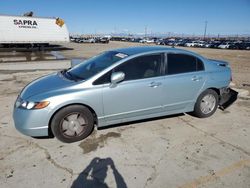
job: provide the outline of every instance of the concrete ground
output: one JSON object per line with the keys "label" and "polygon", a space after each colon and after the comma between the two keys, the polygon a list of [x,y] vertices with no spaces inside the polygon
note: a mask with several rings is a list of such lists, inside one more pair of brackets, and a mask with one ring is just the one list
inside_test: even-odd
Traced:
{"label": "concrete ground", "polygon": [[96,130],[85,140],[71,144],[65,144],[54,138],[35,139],[20,134],[14,127],[12,116],[13,105],[18,94],[25,85],[36,78],[61,68],[69,66],[68,62],[51,61],[51,63],[39,62],[29,64],[25,63],[7,64],[0,64],[0,184],[0,188],[29,187],[37,187],[41,188],[54,187],[160,187],[176,187],[187,188],[198,187],[215,188],[233,188],[237,187],[250,188],[250,101],[249,97],[240,97],[235,104],[224,111],[218,110],[211,118],[199,119],[186,114],[182,114],[115,126],[100,130]]}

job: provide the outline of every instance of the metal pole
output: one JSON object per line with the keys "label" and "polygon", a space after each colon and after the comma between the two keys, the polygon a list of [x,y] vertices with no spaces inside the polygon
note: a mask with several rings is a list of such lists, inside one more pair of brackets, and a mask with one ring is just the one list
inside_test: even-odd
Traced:
{"label": "metal pole", "polygon": [[205,21],[205,27],[203,40],[205,40],[207,27],[207,21]]}

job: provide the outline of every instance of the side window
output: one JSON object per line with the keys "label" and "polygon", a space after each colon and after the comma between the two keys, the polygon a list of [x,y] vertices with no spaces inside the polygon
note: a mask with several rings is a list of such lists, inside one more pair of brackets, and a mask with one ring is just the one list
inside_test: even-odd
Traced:
{"label": "side window", "polygon": [[154,55],[150,55],[138,57],[128,61],[117,67],[116,67],[114,71],[116,72],[120,72],[120,71],[125,73],[125,81],[128,80],[142,79],[147,78],[160,76],[161,74],[160,70],[161,68],[162,56],[163,58],[162,54],[158,54]]}
{"label": "side window", "polygon": [[159,76],[161,75],[160,68],[161,70],[161,64],[163,56],[162,54],[158,54],[156,55],[151,55],[135,58],[126,62],[105,74],[93,82],[93,85],[98,85],[110,83],[111,76],[112,72],[120,72],[120,71],[125,73],[125,79],[123,80],[131,80],[147,78]]}
{"label": "side window", "polygon": [[196,57],[184,54],[168,54],[167,63],[167,68],[166,73],[169,74],[174,74],[192,72],[197,71],[204,70],[204,67],[202,61],[197,58]]}

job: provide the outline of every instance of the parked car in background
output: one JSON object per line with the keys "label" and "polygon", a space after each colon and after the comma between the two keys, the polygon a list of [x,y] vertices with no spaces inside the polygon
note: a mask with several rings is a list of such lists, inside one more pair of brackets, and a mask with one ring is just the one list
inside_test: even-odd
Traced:
{"label": "parked car in background", "polygon": [[156,42],[154,40],[154,39],[145,38],[143,39],[142,39],[138,42],[143,43],[148,43],[148,44]]}
{"label": "parked car in background", "polygon": [[228,48],[229,49],[243,49],[243,44],[242,43],[234,42],[235,43],[231,43]]}
{"label": "parked car in background", "polygon": [[230,45],[234,45],[233,44],[229,42],[227,42],[220,44],[218,47],[218,48],[223,49],[229,49]]}
{"label": "parked car in background", "polygon": [[175,42],[171,45],[178,46],[184,46],[186,42],[187,43],[189,41],[182,39],[178,40],[174,41]]}
{"label": "parked car in background", "polygon": [[155,44],[160,45],[165,45],[165,42],[166,40],[162,38],[158,38],[160,39],[155,40]]}
{"label": "parked car in background", "polygon": [[97,41],[93,38],[82,38],[76,41],[79,43],[94,43]]}
{"label": "parked car in background", "polygon": [[218,46],[223,42],[219,41],[213,41],[211,42],[210,43],[209,48],[218,48]]}
{"label": "parked car in background", "polygon": [[170,46],[174,46],[175,42],[175,40],[167,40],[167,41],[166,45]]}
{"label": "parked car in background", "polygon": [[101,38],[96,38],[96,43],[107,43],[105,44],[109,43],[110,39],[111,38],[105,37],[99,37]]}
{"label": "parked car in background", "polygon": [[138,42],[143,39],[140,38],[133,38],[129,41],[134,42]]}
{"label": "parked car in background", "polygon": [[204,41],[197,41],[196,47],[205,47],[206,42]]}
{"label": "parked car in background", "polygon": [[229,45],[229,49],[233,49],[244,50],[249,50],[250,48],[250,42],[235,42]]}
{"label": "parked car in background", "polygon": [[157,43],[155,44],[160,45],[167,45],[168,40],[166,39],[158,39]]}
{"label": "parked car in background", "polygon": [[155,40],[153,39],[147,39],[145,42],[145,43],[150,44],[156,43],[155,42]]}
{"label": "parked car in background", "polygon": [[241,45],[243,46],[242,49],[249,50],[250,50],[250,42],[245,42]]}
{"label": "parked car in background", "polygon": [[75,42],[76,38],[74,37],[70,37],[70,41],[73,42]]}
{"label": "parked car in background", "polygon": [[231,70],[229,64],[223,61],[207,59],[195,53],[184,50],[174,48],[156,47],[133,47],[108,51],[87,60],[69,69],[63,70],[38,79],[26,86],[22,91],[16,100],[13,115],[16,128],[24,134],[35,137],[40,136],[48,136],[50,132],[61,141],[66,142],[72,142],[81,140],[87,137],[92,131],[95,125],[99,127],[120,123],[149,118],[181,113],[190,112],[194,115],[201,118],[209,117],[216,111],[217,107],[225,109],[237,99],[237,93],[228,87],[231,80]]}
{"label": "parked car in background", "polygon": [[185,46],[188,47],[193,47],[197,46],[198,42],[196,41],[191,41],[193,42],[189,42],[185,43]]}
{"label": "parked car in background", "polygon": [[213,44],[212,42],[208,42],[203,46],[206,48],[211,48]]}

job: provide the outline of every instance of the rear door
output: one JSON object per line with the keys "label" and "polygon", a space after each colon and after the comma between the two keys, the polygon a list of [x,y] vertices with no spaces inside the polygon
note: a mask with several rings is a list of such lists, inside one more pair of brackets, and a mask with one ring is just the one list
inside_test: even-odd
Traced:
{"label": "rear door", "polygon": [[206,79],[206,74],[205,74],[203,62],[198,58],[194,56],[186,54],[180,54],[170,53],[166,54],[167,58],[165,64],[165,75],[163,83],[163,89],[165,94],[164,96],[163,105],[167,111],[171,111],[175,112],[179,111],[183,111],[183,112],[192,110],[194,105],[196,101],[197,96],[202,88]]}

